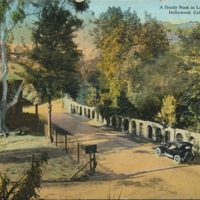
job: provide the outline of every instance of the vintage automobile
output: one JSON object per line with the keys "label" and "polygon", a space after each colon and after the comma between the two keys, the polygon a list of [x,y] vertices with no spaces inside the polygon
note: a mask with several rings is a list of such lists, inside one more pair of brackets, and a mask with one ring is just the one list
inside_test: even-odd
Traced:
{"label": "vintage automobile", "polygon": [[194,160],[194,155],[192,151],[193,144],[189,143],[191,142],[175,141],[169,141],[166,143],[164,143],[159,146],[158,145],[155,149],[155,154],[160,155],[166,156],[172,159],[177,163],[186,163],[190,161]]}

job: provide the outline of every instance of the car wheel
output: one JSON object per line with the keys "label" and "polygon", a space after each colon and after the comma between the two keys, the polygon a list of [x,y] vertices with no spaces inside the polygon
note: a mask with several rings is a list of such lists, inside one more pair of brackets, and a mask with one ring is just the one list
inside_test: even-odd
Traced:
{"label": "car wheel", "polygon": [[186,162],[191,161],[193,160],[193,156],[191,152],[186,152],[184,158],[184,159]]}
{"label": "car wheel", "polygon": [[161,155],[161,149],[157,147],[155,150],[155,154],[160,155]]}
{"label": "car wheel", "polygon": [[174,156],[174,160],[176,163],[180,163],[181,161],[181,159],[179,155],[176,155]]}

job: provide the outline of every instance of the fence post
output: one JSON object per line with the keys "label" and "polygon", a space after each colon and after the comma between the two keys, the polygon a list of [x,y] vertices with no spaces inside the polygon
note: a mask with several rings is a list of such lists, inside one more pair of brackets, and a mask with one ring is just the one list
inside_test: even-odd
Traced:
{"label": "fence post", "polygon": [[67,153],[67,134],[65,134],[65,150]]}
{"label": "fence post", "polygon": [[53,142],[55,145],[55,129],[53,127]]}
{"label": "fence post", "polygon": [[90,173],[92,170],[92,153],[90,151]]}
{"label": "fence post", "polygon": [[57,130],[55,130],[56,132],[56,147],[57,145]]}
{"label": "fence post", "polygon": [[78,165],[79,163],[79,143],[77,144],[78,156]]}
{"label": "fence post", "polygon": [[34,154],[32,154],[31,161],[31,169],[33,170],[34,157]]}
{"label": "fence post", "polygon": [[94,152],[93,154],[93,170],[95,173],[96,163],[96,156]]}

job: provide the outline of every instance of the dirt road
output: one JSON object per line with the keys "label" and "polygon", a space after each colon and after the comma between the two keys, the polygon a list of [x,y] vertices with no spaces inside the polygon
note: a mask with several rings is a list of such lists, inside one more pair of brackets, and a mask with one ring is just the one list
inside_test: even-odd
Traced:
{"label": "dirt road", "polygon": [[[60,127],[67,131],[70,134],[85,134],[98,132],[100,131],[98,126],[91,126],[87,124],[88,120],[88,118],[87,117],[83,117],[79,115],[75,114],[63,113],[53,113],[52,116],[52,123],[55,124]],[[98,123],[97,125],[99,125]]]}
{"label": "dirt road", "polygon": [[[4,161],[0,163],[0,169],[14,175],[19,172],[19,168],[26,165],[22,162],[17,162],[15,157],[12,153],[13,158],[7,161],[9,148],[16,152],[19,147],[22,151],[27,151],[34,152],[35,149],[38,152],[45,150],[49,151],[49,163],[45,168],[42,185],[42,189],[40,192],[41,197],[47,199],[200,199],[199,181],[200,175],[200,159],[198,155],[192,164],[175,164],[171,159],[164,157],[159,157],[154,154],[154,150],[155,144],[150,142],[145,142],[141,139],[137,137],[133,138],[131,135],[125,134],[102,128],[96,125],[91,127],[92,121],[80,121],[75,126],[73,123],[70,131],[74,133],[74,137],[68,139],[72,146],[78,142],[85,144],[97,144],[98,149],[97,158],[97,164],[96,173],[92,176],[87,176],[88,180],[82,181],[69,181],[72,176],[78,171],[85,161],[81,159],[81,164],[77,165],[76,152],[73,153],[73,148],[70,156],[60,149],[63,146],[57,147],[52,144],[48,144],[46,140],[42,137],[26,138],[34,136],[24,136],[24,141],[12,139],[2,154],[5,154]],[[78,119],[74,116],[69,116],[70,120]],[[55,116],[55,120],[61,121],[58,116]],[[61,123],[67,123],[65,120]],[[88,124],[84,128],[83,125]],[[71,148],[69,144],[69,149]]]}
{"label": "dirt road", "polygon": [[[101,142],[95,141],[99,147],[102,145],[101,151],[97,155],[97,163],[96,173],[84,182],[71,182],[48,184],[50,183],[43,183],[43,189],[40,193],[42,197],[49,195],[48,197],[53,199],[200,199],[200,193],[198,183],[199,183],[200,171],[199,169],[200,159],[197,157],[193,164],[175,164],[171,159],[164,157],[158,157],[155,155],[153,150],[154,144],[148,143],[141,143],[137,145],[134,141],[130,141],[130,138],[124,138],[126,141],[118,140],[119,136],[111,138],[107,141]],[[126,143],[132,142],[133,146],[126,146]]]}

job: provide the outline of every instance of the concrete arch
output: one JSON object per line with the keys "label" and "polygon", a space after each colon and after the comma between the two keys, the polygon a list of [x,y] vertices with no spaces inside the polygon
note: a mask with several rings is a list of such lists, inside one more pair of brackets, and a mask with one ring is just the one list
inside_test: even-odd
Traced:
{"label": "concrete arch", "polygon": [[80,106],[80,110],[79,114],[82,115],[82,106]]}
{"label": "concrete arch", "polygon": [[156,130],[156,140],[157,142],[161,142],[163,139],[162,131],[161,128],[157,127],[156,126],[155,132]]}
{"label": "concrete arch", "polygon": [[84,116],[87,116],[87,112],[85,106],[84,109]]}
{"label": "concrete arch", "polygon": [[73,107],[73,113],[76,113],[76,108],[74,104]]}
{"label": "concrete arch", "polygon": [[141,121],[139,124],[139,135],[142,136],[143,134],[143,123]]}
{"label": "concrete arch", "polygon": [[192,137],[191,135],[188,139],[189,142],[192,142],[194,139],[193,135]]}
{"label": "concrete arch", "polygon": [[131,123],[131,133],[136,134],[136,128],[137,128],[135,120],[132,120]]}
{"label": "concrete arch", "polygon": [[110,126],[110,117],[105,117],[107,127],[108,126]]}
{"label": "concrete arch", "polygon": [[94,119],[95,117],[95,110],[92,110],[92,113],[91,118]]}
{"label": "concrete arch", "polygon": [[149,121],[145,121],[140,119],[129,118],[125,116],[120,116],[110,117],[105,120],[105,116],[100,116],[102,115],[97,112],[96,113],[95,107],[91,107],[84,105],[79,104],[67,95],[66,95],[63,100],[64,107],[65,107],[68,112],[76,113],[96,120],[104,124],[106,124],[114,127],[118,129],[124,131],[122,130],[128,131],[131,133],[136,133],[137,135],[141,135],[144,137],[151,139],[155,141],[170,141],[181,140],[193,142],[194,139],[199,142],[200,140],[200,135],[199,133],[191,132],[191,137],[188,138],[188,134],[187,136],[188,131],[186,130],[176,128],[168,127],[167,128],[158,123]]}
{"label": "concrete arch", "polygon": [[100,121],[100,115],[97,111],[96,113],[96,120],[99,121]]}
{"label": "concrete arch", "polygon": [[165,131],[164,136],[164,142],[170,141],[171,139],[171,135],[170,131]]}
{"label": "concrete arch", "polygon": [[118,127],[121,131],[123,127],[122,118],[120,115],[118,118]]}
{"label": "concrete arch", "polygon": [[116,116],[112,116],[111,121],[111,125],[115,128],[117,128],[117,117]]}
{"label": "concrete arch", "polygon": [[91,113],[90,109],[88,109],[88,113],[87,117],[90,118],[91,117]]}
{"label": "concrete arch", "polygon": [[177,133],[176,136],[176,140],[179,141],[183,141],[183,135],[181,133]]}
{"label": "concrete arch", "polygon": [[123,122],[124,131],[129,131],[129,119],[125,118],[124,117]]}
{"label": "concrete arch", "polygon": [[147,128],[148,136],[147,137],[151,139],[153,139],[153,130],[152,126],[148,125]]}

